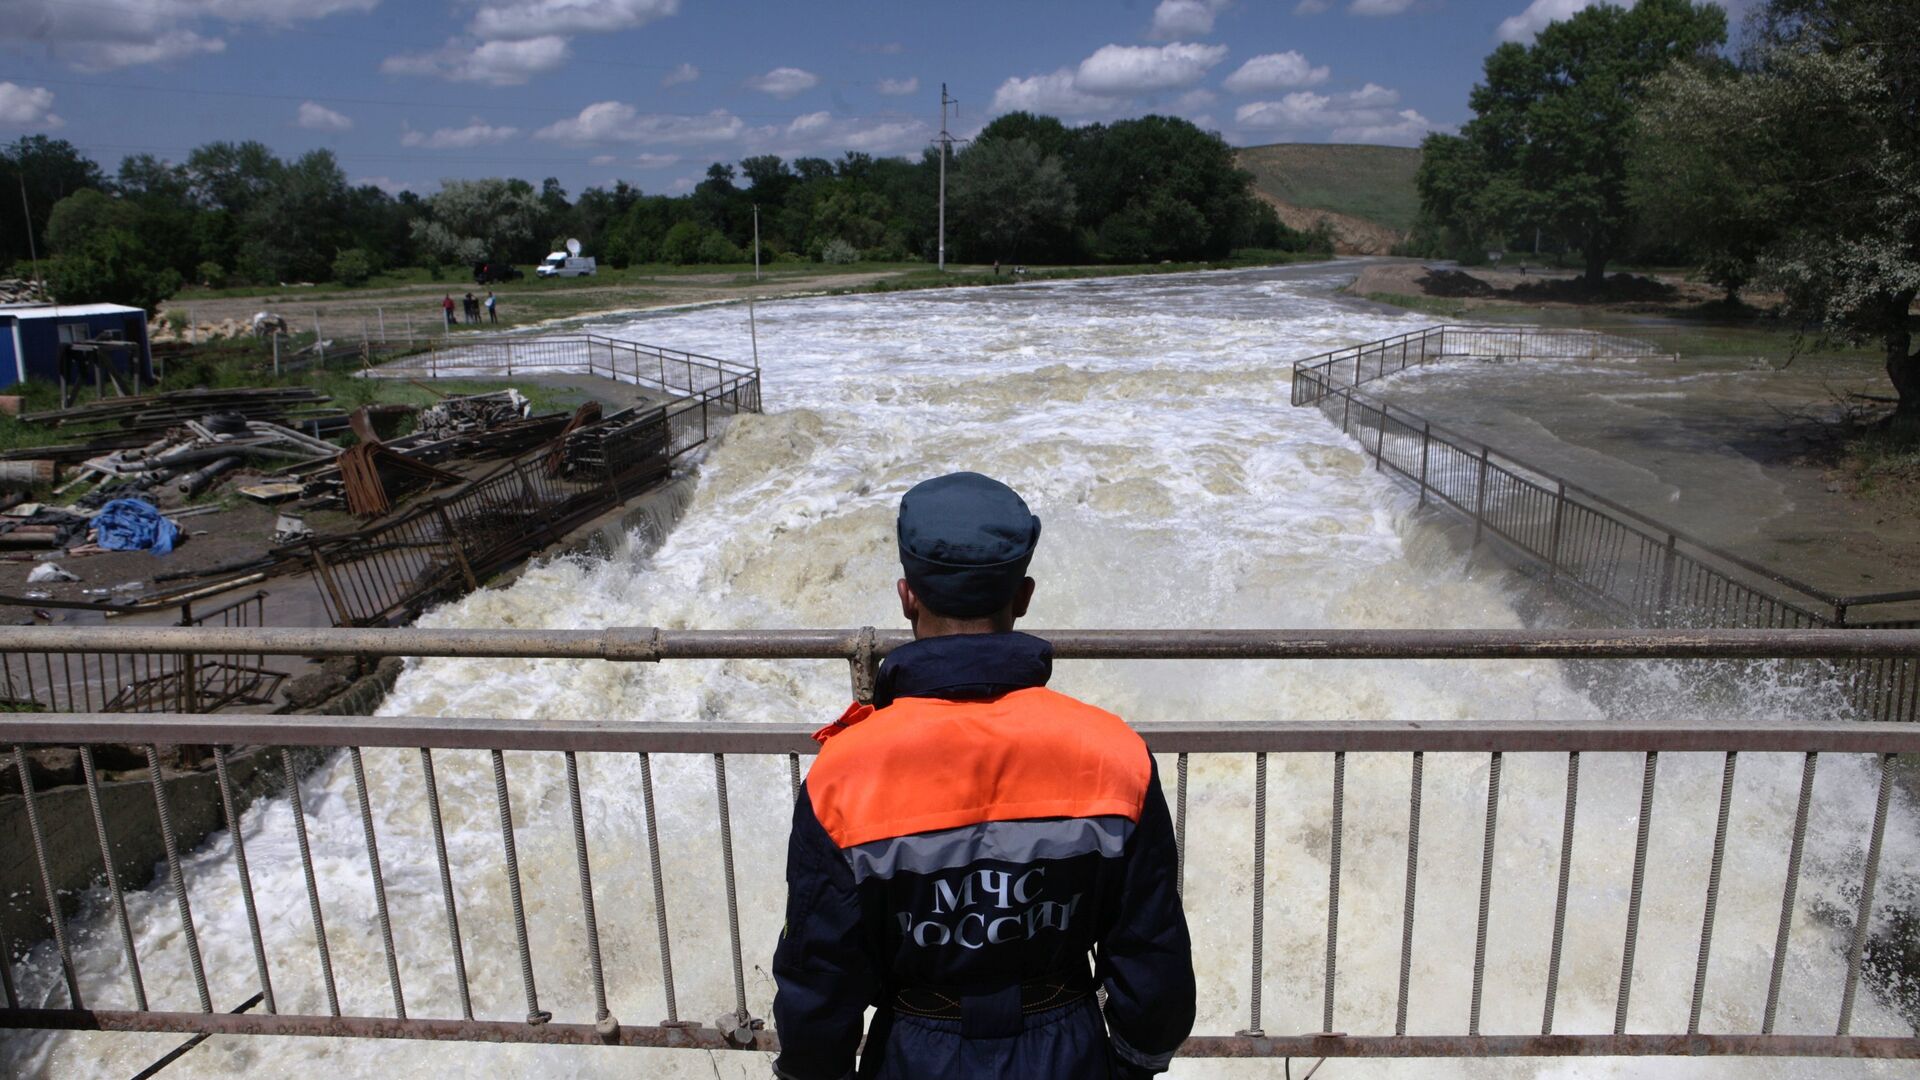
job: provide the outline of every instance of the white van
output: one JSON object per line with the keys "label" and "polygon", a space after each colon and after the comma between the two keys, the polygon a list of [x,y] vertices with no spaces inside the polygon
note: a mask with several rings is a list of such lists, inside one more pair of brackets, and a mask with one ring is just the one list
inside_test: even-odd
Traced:
{"label": "white van", "polygon": [[596,258],[571,255],[566,251],[552,252],[536,269],[537,276],[543,278],[590,276],[597,273]]}

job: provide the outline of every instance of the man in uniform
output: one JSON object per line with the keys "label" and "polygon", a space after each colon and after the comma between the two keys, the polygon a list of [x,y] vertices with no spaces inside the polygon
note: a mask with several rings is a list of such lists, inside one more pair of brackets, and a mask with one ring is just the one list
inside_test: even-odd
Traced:
{"label": "man in uniform", "polygon": [[824,745],[797,802],[789,848],[787,921],[774,958],[776,1028],[783,1049],[773,1068],[782,1080],[834,1080],[853,1075],[865,1008],[877,1008],[856,1073],[863,1078],[1146,1078],[1164,1070],[1193,1025],[1195,997],[1190,944],[1178,889],[1174,834],[1153,761],[1142,740],[1116,716],[1046,688],[1053,654],[1048,642],[1011,630],[1035,591],[1027,572],[1041,524],[1012,489],[977,473],[955,473],[914,486],[901,501],[897,529],[903,571],[896,591],[917,640],[892,652],[879,667],[872,706],[858,704],[815,736]]}

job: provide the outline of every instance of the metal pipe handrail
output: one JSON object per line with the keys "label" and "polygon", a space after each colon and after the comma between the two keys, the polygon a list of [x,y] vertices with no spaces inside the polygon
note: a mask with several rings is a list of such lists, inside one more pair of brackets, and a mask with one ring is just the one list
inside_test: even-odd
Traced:
{"label": "metal pipe handrail", "polygon": [[[1051,642],[1057,659],[1227,659],[1260,660],[1505,659],[1686,660],[1833,659],[1871,657],[1920,657],[1920,629],[1511,630],[1503,629],[1068,629],[1028,631]],[[882,656],[910,640],[909,631],[858,629],[676,629],[625,627],[585,630],[510,630],[398,628],[185,628],[137,626],[90,627],[0,627],[0,652],[231,652],[299,656],[339,655],[583,659],[643,662],[704,659],[858,659],[865,633],[872,632],[873,656]]]}
{"label": "metal pipe handrail", "polygon": [[[274,745],[336,748],[370,747],[665,754],[814,754],[820,749],[811,736],[816,726],[779,723],[638,723],[616,720],[477,717],[200,714],[44,713],[14,716],[4,722],[10,741],[26,744]],[[1228,722],[1140,721],[1131,724],[1155,753],[1329,753],[1641,752],[1920,753],[1920,724],[1865,721],[1701,721],[1677,728],[1666,720],[1637,718],[1564,721],[1428,721],[1272,720]]]}

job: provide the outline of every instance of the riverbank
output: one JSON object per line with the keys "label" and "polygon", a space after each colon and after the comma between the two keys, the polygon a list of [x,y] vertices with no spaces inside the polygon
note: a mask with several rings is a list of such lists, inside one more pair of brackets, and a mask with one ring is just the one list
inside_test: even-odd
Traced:
{"label": "riverbank", "polygon": [[[1471,299],[1441,318],[1514,325],[1604,329],[1656,342],[1668,355],[1658,359],[1543,359],[1512,363],[1449,363],[1415,369],[1368,386],[1377,396],[1742,556],[1840,594],[1885,592],[1920,584],[1920,469],[1901,448],[1877,446],[1867,437],[1887,386],[1878,356],[1869,350],[1818,346],[1758,318],[1712,318],[1701,311],[1700,290],[1671,282],[1668,298],[1526,303],[1512,298],[1519,271],[1475,271],[1470,278],[1505,293]],[[1424,282],[1443,291],[1460,287],[1442,270],[1400,264],[1364,267],[1347,292],[1400,308],[1432,313],[1432,306],[1378,290]]]}
{"label": "riverbank", "polygon": [[[296,333],[311,333],[317,321],[322,335],[335,340],[356,340],[362,335],[430,334],[442,330],[441,299],[496,293],[498,323],[456,324],[458,333],[534,327],[555,321],[746,300],[959,287],[1285,265],[1331,259],[1329,254],[1257,251],[1213,262],[1034,267],[1017,274],[1014,266],[951,264],[944,271],[920,262],[839,266],[783,263],[765,265],[757,275],[750,267],[719,267],[602,269],[596,277],[546,281],[532,279],[477,287],[469,278],[345,289],[325,286],[247,290],[188,291],[164,303],[154,325],[162,329],[171,319],[195,327],[244,324],[260,311],[283,315]],[[171,339],[173,332],[160,329],[161,340]]]}

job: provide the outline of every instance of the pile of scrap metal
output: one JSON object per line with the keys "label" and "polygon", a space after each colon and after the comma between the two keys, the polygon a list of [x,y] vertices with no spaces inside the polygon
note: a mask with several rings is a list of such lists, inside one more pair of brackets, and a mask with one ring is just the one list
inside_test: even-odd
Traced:
{"label": "pile of scrap metal", "polygon": [[0,513],[0,549],[42,549],[65,548],[84,539],[90,520],[88,516],[38,503],[22,503]]}
{"label": "pile of scrap metal", "polygon": [[448,397],[425,409],[419,415],[417,430],[431,439],[442,440],[459,435],[490,431],[527,418],[530,412],[530,403],[517,391],[510,388],[500,392],[476,395]]}
{"label": "pile of scrap metal", "polygon": [[290,467],[285,473],[304,482],[301,507],[308,509],[343,508],[362,516],[386,513],[403,489],[427,484],[463,482],[463,478],[434,466],[458,459],[490,459],[518,454],[551,442],[569,422],[565,413],[528,416],[528,401],[512,389],[494,393],[446,398],[420,411],[413,434],[391,439],[369,438],[380,417],[371,414],[363,425],[356,416],[355,427],[364,445],[378,448],[362,451],[364,459],[330,461]]}
{"label": "pile of scrap metal", "polygon": [[113,485],[116,495],[147,491],[171,481],[181,494],[189,498],[199,495],[223,475],[240,467],[247,459],[263,459],[276,463],[330,461],[341,453],[340,447],[277,423],[249,419],[242,413],[218,413],[170,427],[166,434],[142,446],[117,450],[83,461],[60,493],[91,479]]}

